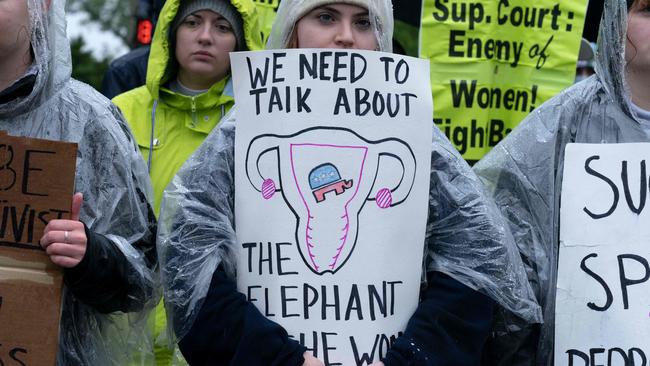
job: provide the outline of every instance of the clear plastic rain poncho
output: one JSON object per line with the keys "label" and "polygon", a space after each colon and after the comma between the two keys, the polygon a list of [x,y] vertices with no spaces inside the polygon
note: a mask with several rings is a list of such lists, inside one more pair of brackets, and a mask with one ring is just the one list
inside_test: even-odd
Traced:
{"label": "clear plastic rain poncho", "polygon": [[[167,309],[177,337],[182,338],[191,327],[201,307],[216,267],[222,265],[234,277],[236,270],[233,265],[236,240],[234,201],[236,190],[234,183],[234,149],[237,112],[236,105],[192,157],[186,162],[165,192],[159,224],[158,250],[161,262],[162,278]],[[541,313],[526,279],[517,250],[495,205],[490,203],[477,177],[439,130],[435,127],[433,136],[429,216],[426,235],[428,248],[425,260],[429,271],[444,272],[468,286],[486,293],[498,302],[528,321],[541,321]],[[315,7],[336,1],[284,0],[280,5],[269,42],[268,48],[282,48],[290,41],[293,27],[300,17]],[[392,31],[392,6],[390,0],[367,0],[363,1],[340,1],[344,3],[360,4],[368,8],[378,36],[380,51],[390,50]]]}
{"label": "clear plastic rain poncho", "polygon": [[626,0],[606,0],[599,34],[596,75],[564,91],[535,110],[502,142],[480,161],[474,168],[495,198],[511,228],[527,270],[529,280],[544,311],[544,324],[541,328],[541,337],[537,328],[516,323],[513,318],[501,323],[496,331],[494,365],[551,365],[553,360],[554,316],[559,237],[559,210],[565,147],[567,143],[617,143],[650,141],[648,122],[641,122],[631,108],[624,75],[627,16]]}
{"label": "clear plastic rain poncho", "polygon": [[[122,289],[127,289],[125,297],[114,301],[119,310],[136,311],[127,316],[120,312],[102,314],[77,298],[64,286],[59,352],[57,358],[57,365],[128,365],[129,350],[140,350],[148,345],[150,336],[145,326],[136,322],[144,320],[143,311],[155,305],[154,269],[156,260],[154,243],[155,221],[148,200],[151,190],[145,165],[125,123],[116,107],[89,86],[71,79],[71,57],[69,43],[65,35],[64,1],[55,0],[46,8],[50,1],[40,0],[27,0],[31,26],[31,41],[37,78],[31,94],[0,105],[0,128],[12,135],[74,142],[78,144],[75,191],[84,193],[84,201],[80,216],[89,229],[108,238],[123,255],[120,265],[120,277],[113,280],[123,282]],[[108,270],[104,268],[91,268],[92,272]]]}

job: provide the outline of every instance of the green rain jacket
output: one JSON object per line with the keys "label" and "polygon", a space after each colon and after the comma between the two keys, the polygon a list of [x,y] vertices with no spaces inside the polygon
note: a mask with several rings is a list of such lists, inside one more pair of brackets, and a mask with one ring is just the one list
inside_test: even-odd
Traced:
{"label": "green rain jacket", "polygon": [[[154,192],[154,209],[158,215],[163,190],[189,156],[194,152],[234,103],[230,76],[215,84],[205,93],[192,97],[177,94],[164,87],[176,73],[168,70],[172,65],[170,59],[174,53],[170,49],[169,35],[171,24],[178,10],[181,0],[168,0],[161,11],[151,47],[146,80],[146,85],[116,96],[113,101],[122,111],[132,130],[144,160],[151,163],[149,168]],[[245,42],[248,50],[259,50],[263,48],[255,4],[250,0],[231,0],[232,4],[242,16]],[[154,152],[150,158],[150,150]]]}

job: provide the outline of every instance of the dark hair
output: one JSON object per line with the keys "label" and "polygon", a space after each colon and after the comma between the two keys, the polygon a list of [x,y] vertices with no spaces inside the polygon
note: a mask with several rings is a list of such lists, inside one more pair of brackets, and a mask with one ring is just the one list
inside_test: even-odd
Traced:
{"label": "dark hair", "polygon": [[635,0],[626,0],[627,2],[627,10],[629,11],[633,4]]}

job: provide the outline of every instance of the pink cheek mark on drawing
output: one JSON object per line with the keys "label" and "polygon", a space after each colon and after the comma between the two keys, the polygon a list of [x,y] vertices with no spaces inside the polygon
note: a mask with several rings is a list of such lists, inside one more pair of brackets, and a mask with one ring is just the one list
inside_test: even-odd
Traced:
{"label": "pink cheek mark on drawing", "polygon": [[265,179],[262,185],[262,195],[264,199],[268,200],[273,197],[274,193],[275,195],[276,187],[274,181],[271,179]]}
{"label": "pink cheek mark on drawing", "polygon": [[379,191],[375,197],[376,203],[380,208],[385,209],[391,206],[392,202],[392,194],[389,188],[384,188],[380,190]]}

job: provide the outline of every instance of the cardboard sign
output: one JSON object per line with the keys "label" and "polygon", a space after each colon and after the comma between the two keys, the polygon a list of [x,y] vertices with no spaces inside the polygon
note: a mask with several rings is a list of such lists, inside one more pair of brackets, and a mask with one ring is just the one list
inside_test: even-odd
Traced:
{"label": "cardboard sign", "polygon": [[562,189],[560,219],[560,244],[557,289],[555,335],[555,365],[587,366],[592,365],[647,365],[650,355],[650,207],[647,203],[649,186],[650,143],[630,144],[567,144]]}
{"label": "cardboard sign", "polygon": [[431,60],[431,83],[436,110],[434,121],[469,162],[477,161],[508,134],[518,123],[536,107],[573,83],[587,4],[587,0],[562,1],[552,0],[480,0],[469,2],[462,0],[424,0],[420,36],[420,57]]}
{"label": "cardboard sign", "polygon": [[367,365],[379,360],[405,328],[418,303],[428,205],[432,129],[430,124],[432,111],[427,61],[380,52],[301,49],[232,54],[235,93],[238,101],[235,164],[236,199],[235,206],[238,247],[238,287],[267,317],[280,324],[327,365]]}
{"label": "cardboard sign", "polygon": [[0,133],[0,197],[2,218],[0,222],[0,365],[54,365],[58,346],[59,324],[61,309],[62,271],[52,263],[40,246],[39,241],[48,222],[53,219],[69,218],[74,182],[76,158],[76,144],[9,136],[5,133]]}

